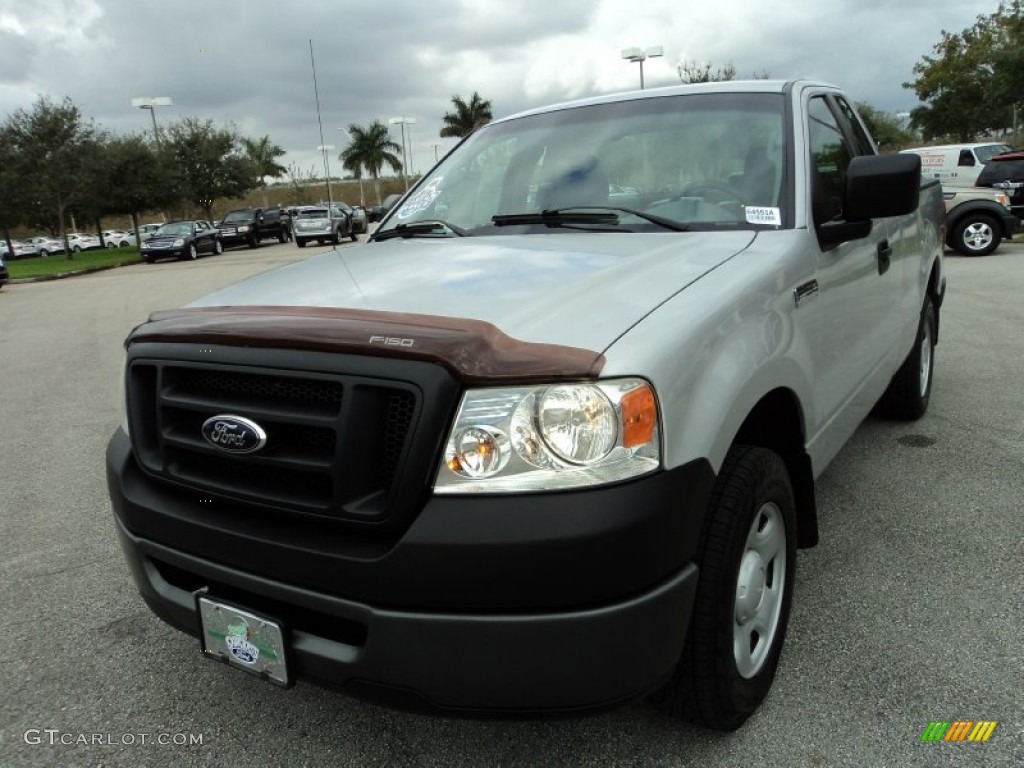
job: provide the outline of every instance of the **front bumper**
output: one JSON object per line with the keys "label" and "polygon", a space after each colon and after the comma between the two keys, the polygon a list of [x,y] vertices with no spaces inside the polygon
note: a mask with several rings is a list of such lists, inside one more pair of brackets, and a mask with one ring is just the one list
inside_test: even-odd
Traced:
{"label": "front bumper", "polygon": [[587,491],[471,499],[432,498],[389,551],[364,558],[351,555],[334,557],[334,568],[315,570],[325,544],[297,553],[224,530],[222,518],[205,533],[175,540],[173,493],[140,473],[120,431],[108,447],[108,480],[121,544],[138,589],[152,610],[172,626],[199,636],[193,592],[206,587],[210,595],[284,621],[289,632],[293,675],[340,687],[350,694],[408,707],[490,713],[564,712],[606,706],[651,692],[671,674],[683,647],[698,579],[692,558],[713,473],[704,462],[620,485]]}
{"label": "front bumper", "polygon": [[140,255],[144,258],[156,259],[163,258],[169,258],[184,259],[188,252],[188,245],[183,246],[149,249],[144,248],[140,250]]}

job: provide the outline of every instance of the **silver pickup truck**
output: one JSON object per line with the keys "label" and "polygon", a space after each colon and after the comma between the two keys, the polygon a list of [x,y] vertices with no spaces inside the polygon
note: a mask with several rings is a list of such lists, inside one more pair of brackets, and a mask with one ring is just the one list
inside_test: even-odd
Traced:
{"label": "silver pickup truck", "polygon": [[655,89],[561,104],[495,121],[467,138],[405,196],[366,244],[333,251],[218,291],[186,308],[156,313],[126,339],[125,419],[110,441],[106,462],[117,533],[142,598],[168,624],[198,636],[205,655],[284,687],[306,677],[381,701],[448,712],[565,712],[605,706],[647,694],[663,710],[717,729],[737,728],[763,700],[776,673],[790,611],[797,550],[818,541],[815,481],[873,407],[903,420],[920,418],[928,407],[942,298],[943,203],[938,181],[922,181],[917,155],[880,156],[846,97],[833,86],[810,82],[755,81]]}

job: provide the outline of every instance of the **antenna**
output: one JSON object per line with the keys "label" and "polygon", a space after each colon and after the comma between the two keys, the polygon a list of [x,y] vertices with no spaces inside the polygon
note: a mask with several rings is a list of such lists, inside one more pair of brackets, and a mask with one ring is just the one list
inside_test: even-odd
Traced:
{"label": "antenna", "polygon": [[329,164],[327,150],[324,140],[318,92],[312,39],[309,40],[312,72],[320,139],[320,148],[323,153],[327,191],[329,215],[333,204],[330,182]]}

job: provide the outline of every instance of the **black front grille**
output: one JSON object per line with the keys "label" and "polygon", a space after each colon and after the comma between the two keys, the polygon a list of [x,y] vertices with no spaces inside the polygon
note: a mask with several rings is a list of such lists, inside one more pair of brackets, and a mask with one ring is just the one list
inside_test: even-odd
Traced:
{"label": "black front grille", "polygon": [[[371,520],[385,516],[420,407],[419,389],[410,382],[382,380],[347,374],[297,372],[242,366],[139,359],[131,361],[128,378],[131,426],[136,457],[148,473],[199,491],[299,512]],[[226,415],[242,417],[257,423],[267,435],[265,447],[251,454],[232,454],[204,440],[202,429],[206,419]]]}

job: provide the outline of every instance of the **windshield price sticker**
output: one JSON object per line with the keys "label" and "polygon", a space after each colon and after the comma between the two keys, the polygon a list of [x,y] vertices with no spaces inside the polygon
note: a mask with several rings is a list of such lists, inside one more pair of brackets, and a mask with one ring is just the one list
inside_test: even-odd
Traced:
{"label": "windshield price sticker", "polygon": [[754,224],[781,226],[781,214],[779,208],[771,207],[745,207],[745,215],[747,223]]}

